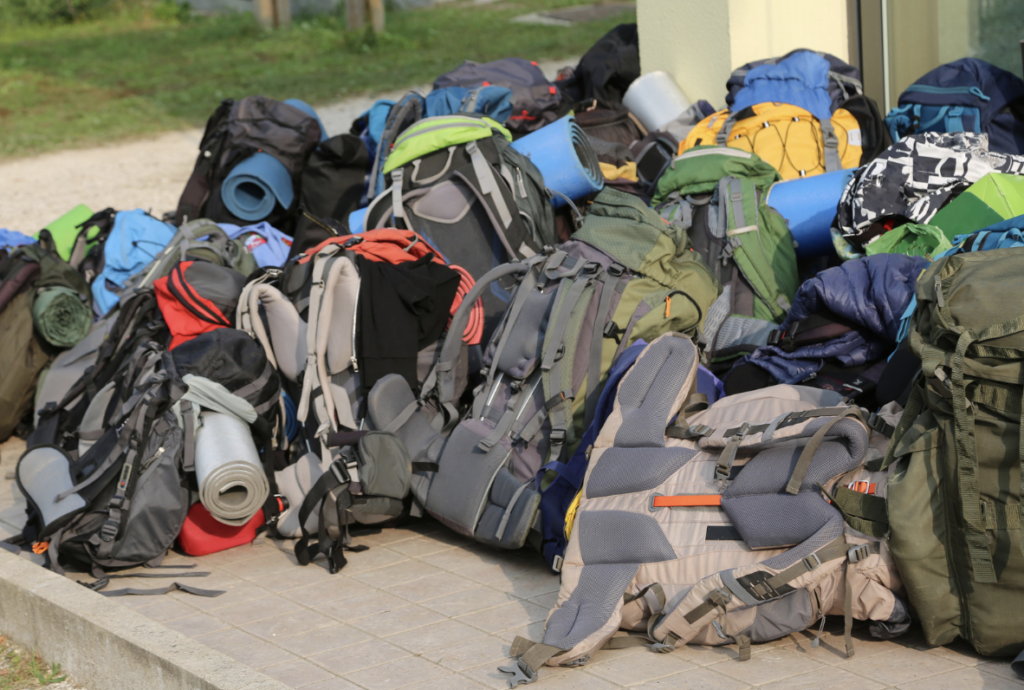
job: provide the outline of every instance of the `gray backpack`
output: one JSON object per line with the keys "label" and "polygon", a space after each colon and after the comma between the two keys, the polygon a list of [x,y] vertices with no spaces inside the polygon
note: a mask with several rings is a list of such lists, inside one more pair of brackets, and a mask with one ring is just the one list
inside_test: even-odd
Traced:
{"label": "gray backpack", "polygon": [[133,355],[120,379],[103,387],[91,401],[77,435],[78,447],[68,450],[57,445],[43,445],[29,448],[17,463],[16,482],[28,501],[28,520],[22,536],[27,543],[47,544],[49,568],[63,573],[59,560],[62,556],[93,567],[94,571],[158,563],[177,537],[189,507],[189,491],[184,472],[186,435],[170,407],[179,393],[161,366],[162,352],[150,344]]}
{"label": "gray backpack", "polygon": [[[332,575],[346,565],[344,550],[363,551],[367,546],[351,546],[347,529],[352,516],[362,523],[380,522],[401,516],[405,510],[405,501],[410,489],[412,465],[405,447],[393,434],[378,431],[328,433],[327,445],[342,448],[337,457],[310,487],[298,510],[297,521],[302,535],[294,549],[299,565],[307,565],[319,554],[325,555]],[[309,518],[318,510],[318,533],[316,542],[310,542]],[[319,469],[318,458],[310,453],[295,464],[306,462],[313,473]]]}
{"label": "gray backpack", "polygon": [[[513,549],[523,547],[536,520],[542,491],[552,483],[595,415],[597,401],[611,365],[623,350],[638,339],[650,340],[672,330],[695,335],[718,291],[706,267],[679,240],[651,209],[632,196],[608,188],[598,195],[584,224],[573,240],[523,262],[500,266],[479,280],[455,315],[434,373],[423,386],[423,399],[417,400],[400,376],[381,379],[367,397],[368,415],[375,428],[396,432],[415,460],[436,465],[437,471],[418,472],[413,480],[413,495],[426,511],[454,530],[494,547]],[[476,296],[507,275],[519,281],[485,354],[484,382],[474,391],[472,405],[463,415],[456,410],[455,377],[460,335]]]}

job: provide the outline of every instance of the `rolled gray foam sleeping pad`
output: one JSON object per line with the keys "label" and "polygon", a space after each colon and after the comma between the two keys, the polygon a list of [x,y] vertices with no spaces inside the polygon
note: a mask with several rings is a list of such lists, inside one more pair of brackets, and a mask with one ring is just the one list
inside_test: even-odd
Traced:
{"label": "rolled gray foam sleeping pad", "polygon": [[248,425],[234,416],[216,412],[203,412],[202,425],[196,433],[195,464],[200,500],[214,518],[227,525],[238,526],[246,524],[261,508],[269,495],[269,484],[262,466]]}

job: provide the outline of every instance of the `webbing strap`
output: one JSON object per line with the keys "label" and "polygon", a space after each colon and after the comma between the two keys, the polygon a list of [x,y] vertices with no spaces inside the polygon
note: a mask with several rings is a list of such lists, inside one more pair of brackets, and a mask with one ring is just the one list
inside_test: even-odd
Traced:
{"label": "webbing strap", "polygon": [[846,558],[848,550],[845,536],[840,536],[814,552],[798,561],[789,567],[773,576],[766,581],[766,585],[777,591],[782,586],[829,561],[838,558]]}
{"label": "webbing strap", "polygon": [[[479,279],[463,300],[452,319],[438,361],[435,366],[438,398],[441,404],[449,403],[455,398],[455,368],[463,342],[463,334],[470,317],[471,310],[485,290],[489,290],[492,283],[508,275],[525,273],[533,264],[532,260],[526,262],[502,264],[492,269]],[[542,254],[532,258],[539,260],[547,258]]]}
{"label": "webbing strap", "polygon": [[533,643],[517,636],[510,651],[510,655],[514,656],[516,652],[520,652],[520,658],[514,663],[498,668],[500,672],[506,673],[512,676],[507,682],[509,688],[514,688],[518,685],[531,683],[536,681],[538,677],[538,670],[549,660],[555,656],[564,653],[563,649],[541,643]]}
{"label": "webbing strap", "polygon": [[[495,375],[498,371],[500,361],[511,334],[528,297],[537,286],[539,270],[530,269],[527,273],[518,287],[513,300],[507,311],[507,316],[504,320],[501,336],[496,346],[488,372],[484,389],[487,393],[486,397],[489,398],[492,390]],[[489,404],[487,404],[477,416],[482,416],[486,414]]]}
{"label": "webbing strap", "polygon": [[721,481],[727,480],[730,475],[733,463],[737,453],[738,448],[743,439],[751,429],[750,425],[745,423],[740,427],[729,437],[728,441],[719,456],[716,466],[716,477]]}
{"label": "webbing strap", "polygon": [[902,415],[891,436],[886,454],[880,465],[879,470],[884,471],[895,461],[896,457],[895,453],[900,441],[905,434],[914,424],[924,407],[923,394],[917,385],[912,390]]}
{"label": "webbing strap", "polygon": [[172,582],[166,588],[150,589],[126,588],[117,590],[105,591],[98,591],[102,596],[109,597],[114,597],[130,595],[146,596],[166,594],[173,591],[180,591],[197,596],[208,597],[216,597],[225,593],[225,590],[211,590],[198,588],[176,582]]}
{"label": "webbing strap", "polygon": [[952,364],[952,403],[954,421],[958,483],[964,527],[964,536],[972,562],[973,580],[979,583],[996,583],[997,579],[988,543],[988,536],[985,530],[977,471],[977,457],[974,439],[974,410],[967,405],[963,367],[966,350],[977,337],[971,329],[962,331],[957,343]]}
{"label": "webbing strap", "polygon": [[[573,311],[583,292],[590,282],[590,276],[574,278],[561,305],[558,305],[557,319],[553,331],[549,331],[550,335],[548,340],[550,344],[544,354],[541,365],[542,371],[550,371],[560,356],[559,354]],[[563,350],[561,354],[562,358],[569,353]]]}
{"label": "webbing strap", "polygon": [[587,391],[585,401],[585,407],[584,428],[588,428],[593,420],[601,391],[601,363],[604,338],[603,333],[603,325],[610,320],[612,300],[615,294],[621,294],[626,282],[619,277],[607,273],[605,280],[601,282],[601,293],[591,338],[587,379]]}
{"label": "webbing strap", "polygon": [[793,495],[798,494],[802,483],[810,466],[814,456],[828,432],[841,420],[850,416],[855,416],[863,422],[863,417],[859,407],[851,406],[822,426],[811,438],[804,447],[802,451],[786,486],[786,492]]}
{"label": "webbing strap", "polygon": [[825,172],[831,172],[843,169],[838,149],[839,141],[834,128],[830,120],[819,120],[823,139],[824,151],[823,151]]}
{"label": "webbing strap", "polygon": [[528,483],[524,483],[515,491],[508,504],[500,521],[494,536],[499,543],[502,540],[513,510],[521,496],[528,487]]}
{"label": "webbing strap", "polygon": [[[483,194],[489,195],[498,213],[503,229],[507,229],[512,224],[512,216],[495,178],[493,170],[487,162],[476,141],[471,141],[465,147],[470,156],[474,171],[479,183],[479,188]],[[515,254],[511,253],[508,257],[512,258]]]}
{"label": "webbing strap", "polygon": [[691,507],[721,506],[722,495],[718,494],[711,495],[694,495],[654,496],[651,500],[651,507],[655,508]]}

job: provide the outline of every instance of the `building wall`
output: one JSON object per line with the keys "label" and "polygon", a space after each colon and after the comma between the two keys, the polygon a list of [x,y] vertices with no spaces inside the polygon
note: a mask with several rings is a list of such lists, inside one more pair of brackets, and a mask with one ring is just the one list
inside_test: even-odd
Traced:
{"label": "building wall", "polygon": [[703,98],[716,107],[724,107],[725,84],[732,70],[752,60],[782,55],[796,48],[807,48],[828,52],[849,61],[848,9],[846,0],[672,0],[638,0],[641,69],[644,73],[660,69],[671,74],[691,101]]}

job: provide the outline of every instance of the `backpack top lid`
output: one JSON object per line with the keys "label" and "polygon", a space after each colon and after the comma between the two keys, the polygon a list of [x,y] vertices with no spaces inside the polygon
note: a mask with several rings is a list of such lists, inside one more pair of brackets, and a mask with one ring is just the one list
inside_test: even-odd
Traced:
{"label": "backpack top lid", "polygon": [[107,281],[121,287],[128,279],[152,261],[171,241],[176,232],[174,227],[150,216],[141,209],[131,211],[123,211],[116,214],[113,227],[103,247],[104,259],[104,268],[92,283],[91,287],[96,307],[100,314],[106,314],[118,301],[118,296],[107,288]]}
{"label": "backpack top lid", "polygon": [[433,252],[433,261],[442,265],[446,263],[441,255],[422,236],[411,230],[388,228],[373,229],[357,235],[346,235],[330,238],[303,253],[297,260],[299,264],[307,263],[326,247],[336,244],[368,259],[393,264],[398,264],[417,260]]}
{"label": "backpack top lid", "polygon": [[981,110],[983,126],[1008,103],[1024,96],[1024,80],[1009,72],[977,58],[962,58],[962,59],[942,65],[925,74],[901,94],[898,101],[899,105],[911,104],[934,105],[956,105],[977,107]]}
{"label": "backpack top lid", "polygon": [[454,115],[424,118],[407,129],[397,137],[383,167],[383,173],[386,174],[417,159],[439,150],[487,138],[499,134],[511,142],[512,136],[508,129],[489,117],[476,117],[468,115]]}
{"label": "backpack top lid", "polygon": [[809,51],[800,51],[785,58],[776,63],[766,63],[753,68],[746,74],[743,87],[735,96],[730,110],[737,112],[760,103],[772,102],[789,104],[803,108],[819,120],[830,120],[832,113],[832,100],[829,94],[829,63],[824,57]]}
{"label": "backpack top lid", "polygon": [[773,184],[782,179],[777,170],[763,160],[756,154],[729,147],[707,146],[697,146],[676,157],[671,165],[664,172],[658,182],[652,204],[658,205],[674,192],[686,194],[708,194],[713,192],[721,179],[728,176],[751,179],[756,187],[764,193]]}
{"label": "backpack top lid", "polygon": [[828,53],[800,48],[794,50],[779,58],[771,58],[754,61],[734,70],[726,84],[727,89],[726,104],[729,109],[733,108],[735,97],[745,85],[745,79],[750,71],[762,65],[776,64],[800,53],[810,53],[824,59],[829,65],[829,79],[828,90],[831,101],[831,108],[833,112],[852,96],[863,92],[862,78],[858,69],[837,57]]}
{"label": "backpack top lid", "polygon": [[602,251],[630,270],[658,281],[667,286],[678,284],[677,276],[673,275],[672,264],[688,245],[686,230],[668,224],[638,197],[606,186],[594,199],[581,228],[573,235],[572,239],[582,241]]}
{"label": "backpack top lid", "polygon": [[280,379],[277,372],[270,363],[262,345],[247,333],[233,328],[220,328],[197,336],[164,355],[164,365],[179,381],[187,374],[203,377],[221,385],[253,405],[258,414],[265,414],[276,405],[280,390]]}

